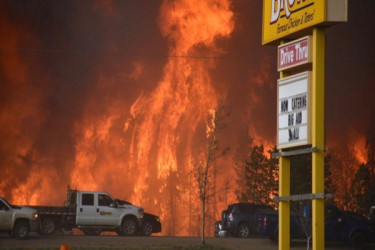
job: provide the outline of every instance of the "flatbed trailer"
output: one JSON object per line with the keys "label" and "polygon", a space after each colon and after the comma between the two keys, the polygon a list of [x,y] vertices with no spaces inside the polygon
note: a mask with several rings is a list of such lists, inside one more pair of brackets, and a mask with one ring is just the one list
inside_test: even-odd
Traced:
{"label": "flatbed trailer", "polygon": [[40,220],[40,233],[47,235],[50,235],[54,233],[56,229],[62,229],[70,231],[75,227],[76,216],[76,212],[74,208],[68,207],[46,206],[28,206],[36,210],[39,216]]}

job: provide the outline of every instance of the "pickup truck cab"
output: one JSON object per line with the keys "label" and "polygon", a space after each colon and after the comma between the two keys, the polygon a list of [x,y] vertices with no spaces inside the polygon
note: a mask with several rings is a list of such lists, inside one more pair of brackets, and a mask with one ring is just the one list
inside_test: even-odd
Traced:
{"label": "pickup truck cab", "polygon": [[95,234],[95,228],[96,232],[103,231],[115,231],[122,235],[132,235],[136,233],[138,229],[142,224],[144,213],[143,209],[139,207],[131,205],[124,207],[120,207],[109,194],[102,192],[96,192],[80,191],[75,193],[76,197],[76,203],[77,207],[76,214],[76,225],[85,232],[89,231],[89,234]]}
{"label": "pickup truck cab", "polygon": [[14,206],[7,202],[4,198],[0,197],[0,232],[8,232],[11,237],[15,237],[19,239],[26,239],[28,236],[30,231],[36,232],[39,228],[39,223],[37,211],[31,208],[26,207]]}

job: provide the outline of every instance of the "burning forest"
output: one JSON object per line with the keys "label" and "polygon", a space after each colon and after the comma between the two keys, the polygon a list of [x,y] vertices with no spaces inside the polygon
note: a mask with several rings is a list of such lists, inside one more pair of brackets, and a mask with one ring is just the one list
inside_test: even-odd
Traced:
{"label": "burning forest", "polygon": [[[144,207],[146,212],[158,213],[163,224],[163,235],[200,235],[200,216],[199,184],[196,179],[196,165],[203,161],[214,126],[220,126],[215,135],[215,158],[210,169],[211,194],[207,208],[207,232],[213,234],[213,225],[228,204],[240,200],[249,200],[244,187],[247,166],[251,166],[252,152],[261,160],[262,166],[273,166],[270,180],[274,187],[262,195],[269,197],[277,194],[277,162],[271,158],[268,152],[274,149],[276,134],[276,47],[261,47],[261,3],[253,1],[211,0],[145,1],[20,1],[2,1],[0,5],[0,77],[1,83],[0,114],[0,195],[15,204],[46,205],[63,205],[67,186],[83,190],[105,191],[114,196]],[[357,198],[375,186],[375,117],[374,78],[371,71],[374,66],[375,50],[367,34],[375,28],[359,14],[373,7],[373,3],[353,3],[349,2],[349,22],[327,31],[326,100],[327,188],[334,193],[336,203],[345,208],[355,210],[374,200],[361,201]],[[222,115],[222,124],[213,124],[216,114]],[[251,187],[264,191],[264,184]],[[344,42],[338,34],[348,36]],[[360,41],[361,46],[350,46]]]}

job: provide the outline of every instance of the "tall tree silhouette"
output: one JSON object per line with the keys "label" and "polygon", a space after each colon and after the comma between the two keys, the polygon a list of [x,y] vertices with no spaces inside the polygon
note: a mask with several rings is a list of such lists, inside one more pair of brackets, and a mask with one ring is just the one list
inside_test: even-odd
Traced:
{"label": "tall tree silhouette", "polygon": [[366,163],[360,165],[359,169],[356,173],[351,186],[351,193],[353,197],[356,204],[355,210],[365,215],[369,210],[369,206],[375,204],[375,132],[374,128],[375,124],[375,119],[373,118],[367,131],[366,136],[366,143],[367,159]]}
{"label": "tall tree silhouette", "polygon": [[334,193],[334,200],[337,206],[342,209],[349,210],[356,210],[357,206],[355,201],[352,196],[352,192],[351,187],[355,174],[359,168],[360,163],[357,158],[353,145],[350,144],[343,141],[340,145],[333,149],[332,148],[331,155],[330,168],[332,185]]}
{"label": "tall tree silhouette", "polygon": [[263,145],[254,145],[252,149],[248,159],[246,161],[243,169],[239,168],[237,172],[238,178],[243,179],[241,182],[244,184],[239,192],[238,197],[237,197],[239,201],[256,203],[271,204],[272,198],[276,193],[277,187],[277,162],[270,157],[268,158],[265,154]]}

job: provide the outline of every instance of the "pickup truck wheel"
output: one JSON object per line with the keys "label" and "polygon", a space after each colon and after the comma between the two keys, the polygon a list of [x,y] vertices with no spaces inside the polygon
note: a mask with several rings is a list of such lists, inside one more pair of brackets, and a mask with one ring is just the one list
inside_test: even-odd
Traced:
{"label": "pickup truck wheel", "polygon": [[13,234],[16,238],[21,239],[25,239],[27,238],[30,231],[29,226],[26,222],[18,222],[15,226],[13,232]]}
{"label": "pickup truck wheel", "polygon": [[366,245],[367,240],[365,234],[361,232],[357,232],[353,234],[350,240],[350,242],[351,246],[355,249],[364,249]]}
{"label": "pickup truck wheel", "polygon": [[153,230],[153,228],[152,223],[151,223],[147,221],[145,221],[142,228],[142,235],[149,236],[152,234]]}
{"label": "pickup truck wheel", "polygon": [[243,223],[239,225],[237,235],[238,233],[238,236],[242,238],[246,238],[249,237],[250,233],[250,229],[248,225],[249,224]]}
{"label": "pickup truck wheel", "polygon": [[45,235],[51,235],[55,232],[56,228],[56,222],[51,218],[46,218],[42,220],[41,225],[41,233]]}
{"label": "pickup truck wheel", "polygon": [[137,230],[137,222],[136,222],[132,219],[125,219],[122,224],[121,227],[121,229],[122,235],[127,236],[131,236],[135,234]]}

